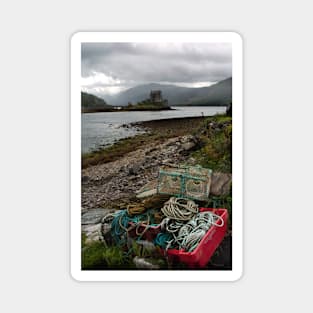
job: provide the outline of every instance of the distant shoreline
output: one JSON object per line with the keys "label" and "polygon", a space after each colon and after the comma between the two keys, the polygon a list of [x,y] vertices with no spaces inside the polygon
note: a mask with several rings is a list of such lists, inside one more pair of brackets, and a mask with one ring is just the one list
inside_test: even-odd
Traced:
{"label": "distant shoreline", "polygon": [[196,117],[171,118],[167,119],[155,120],[136,122],[122,125],[122,127],[138,127],[143,128],[146,132],[129,137],[120,139],[111,145],[97,150],[82,154],[82,168],[114,161],[125,156],[129,152],[139,149],[146,145],[153,146],[161,143],[170,138],[188,135],[196,131],[204,122],[206,117],[204,118],[200,116]]}
{"label": "distant shoreline", "polygon": [[126,108],[118,109],[110,109],[112,108],[104,109],[95,109],[83,108],[81,111],[82,115],[84,113],[94,113],[113,112],[128,112],[153,111],[166,111],[177,110],[173,107],[227,107],[227,105],[184,105],[176,104],[178,105],[173,105],[172,107],[164,108],[157,108],[153,109],[149,108],[150,109],[141,108],[131,109],[124,107]]}
{"label": "distant shoreline", "polygon": [[128,112],[145,111],[159,111],[176,110],[170,107],[169,108],[165,108],[159,109],[161,108],[151,109],[152,108],[148,109],[126,109],[128,108],[122,109],[82,109],[81,113],[93,113],[110,112]]}
{"label": "distant shoreline", "polygon": [[194,116],[192,117],[182,117],[163,119],[158,119],[145,121],[135,122],[128,124],[122,125],[126,127],[132,126],[130,127],[136,127],[147,128],[162,131],[162,129],[166,129],[170,127],[174,127],[178,128],[183,126],[184,127],[188,124],[189,124],[189,128],[192,123],[197,122],[201,119],[204,119],[210,116]]}

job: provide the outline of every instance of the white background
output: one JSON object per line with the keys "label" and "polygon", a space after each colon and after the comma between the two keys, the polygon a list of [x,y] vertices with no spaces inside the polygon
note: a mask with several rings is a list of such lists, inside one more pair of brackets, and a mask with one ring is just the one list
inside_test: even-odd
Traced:
{"label": "white background", "polygon": [[[242,275],[242,213],[243,209],[242,194],[242,180],[243,173],[242,150],[242,129],[243,124],[242,117],[243,113],[242,78],[243,67],[242,62],[242,38],[236,32],[77,32],[71,39],[71,140],[71,230],[71,274],[74,279],[81,281],[168,281],[234,281],[239,279]],[[233,85],[232,100],[236,107],[233,113],[233,147],[235,147],[232,160],[232,209],[234,213],[232,217],[232,271],[125,271],[91,271],[81,271],[81,209],[77,210],[81,205],[81,116],[80,107],[76,104],[80,103],[81,85],[81,42],[131,42],[205,42],[226,42],[232,45],[232,72]]]}
{"label": "white background", "polygon": [[[0,57],[1,97],[0,132],[1,154],[0,170],[1,184],[0,204],[1,210],[1,249],[0,266],[1,298],[0,307],[2,312],[52,312],[69,310],[74,312],[97,311],[164,311],[187,312],[201,310],[220,312],[238,311],[249,312],[311,311],[312,245],[312,133],[312,11],[309,1],[189,1],[185,3],[181,1],[74,1],[50,2],[30,1],[1,1],[0,13],[1,53]],[[71,34],[81,30],[122,31],[238,31],[243,37],[244,43],[244,275],[240,281],[229,283],[79,283],[71,278],[69,272],[69,94],[69,51]]]}

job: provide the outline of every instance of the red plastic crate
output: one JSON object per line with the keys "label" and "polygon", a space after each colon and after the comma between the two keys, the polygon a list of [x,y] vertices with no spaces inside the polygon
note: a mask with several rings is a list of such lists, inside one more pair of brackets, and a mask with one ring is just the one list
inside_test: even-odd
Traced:
{"label": "red plastic crate", "polygon": [[202,268],[206,266],[215,251],[224,238],[227,229],[228,213],[227,209],[217,208],[219,209],[204,208],[200,208],[200,212],[210,211],[218,215],[223,219],[224,223],[223,227],[218,227],[213,225],[207,232],[198,245],[196,249],[191,252],[185,252],[184,250],[170,249],[164,252],[172,262],[181,262],[187,264],[191,268]]}
{"label": "red plastic crate", "polygon": [[[199,211],[202,212],[206,211],[210,211],[218,215],[223,219],[224,223],[223,227],[218,227],[213,225],[207,232],[198,245],[196,249],[191,252],[187,252],[183,250],[171,249],[165,250],[161,249],[164,255],[167,255],[170,261],[175,262],[179,262],[187,264],[191,268],[202,268],[206,266],[212,256],[219,245],[222,241],[226,233],[227,227],[228,217],[228,213],[227,209],[221,208],[214,209],[212,208],[200,208]],[[153,241],[157,235],[161,230],[160,224],[157,226],[152,226],[147,229],[141,237],[144,240]],[[137,238],[139,234],[145,230],[145,226],[140,226],[137,228],[138,232],[134,229],[129,232],[129,235],[134,238]]]}

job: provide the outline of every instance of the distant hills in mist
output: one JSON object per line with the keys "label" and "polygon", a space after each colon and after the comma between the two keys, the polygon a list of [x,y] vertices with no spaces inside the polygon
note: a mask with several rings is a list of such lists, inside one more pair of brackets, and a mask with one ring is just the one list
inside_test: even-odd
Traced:
{"label": "distant hills in mist", "polygon": [[[93,98],[94,101],[98,104],[104,105],[125,106],[130,102],[135,104],[149,98],[150,92],[152,90],[161,90],[163,98],[168,100],[168,104],[171,106],[184,105],[193,105],[216,106],[224,106],[230,104],[232,101],[232,78],[228,78],[208,87],[194,88],[181,87],[173,85],[165,85],[153,83],[153,84],[140,85],[126,90],[113,96],[108,96],[100,103],[102,99],[98,97]],[[89,96],[93,96],[85,93],[85,96],[82,95],[82,104],[87,104],[92,107],[92,98],[88,97]]]}
{"label": "distant hills in mist", "polygon": [[228,78],[213,85],[208,87],[194,88],[181,87],[173,85],[151,84],[141,85],[131,88],[116,95],[106,98],[106,102],[112,105],[119,105],[123,106],[128,104],[128,102],[136,103],[148,98],[151,90],[161,90],[162,92],[163,98],[168,99],[169,106],[182,105],[205,105],[220,106],[229,104],[232,100],[232,78]]}

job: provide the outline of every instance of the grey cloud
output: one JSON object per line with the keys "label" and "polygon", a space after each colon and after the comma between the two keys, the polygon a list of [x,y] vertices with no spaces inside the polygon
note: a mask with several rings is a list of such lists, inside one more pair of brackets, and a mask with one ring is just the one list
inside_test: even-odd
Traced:
{"label": "grey cloud", "polygon": [[227,43],[139,43],[82,43],[82,77],[88,77],[94,75],[95,72],[104,74],[120,81],[123,86],[133,86],[138,84],[154,82],[179,82],[183,83],[210,82],[218,81],[232,76],[232,61],[231,44]]}

